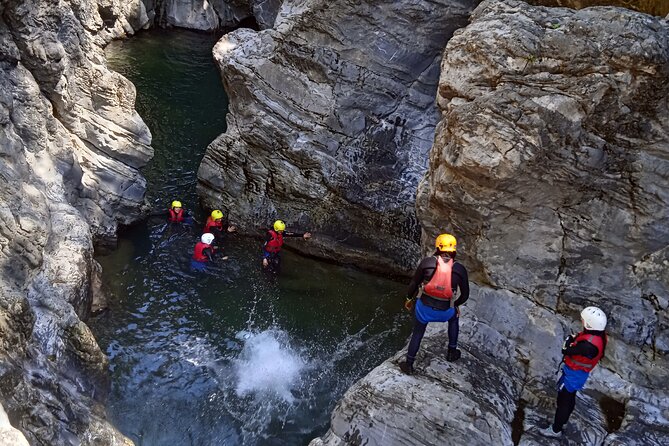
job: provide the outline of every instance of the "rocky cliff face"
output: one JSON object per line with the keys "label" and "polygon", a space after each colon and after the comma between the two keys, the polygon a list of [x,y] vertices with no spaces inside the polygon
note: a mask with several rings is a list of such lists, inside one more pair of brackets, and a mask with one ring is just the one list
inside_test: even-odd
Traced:
{"label": "rocky cliff face", "polygon": [[154,17],[160,26],[172,26],[206,31],[210,31],[235,27],[245,20],[254,19],[260,29],[266,29],[272,27],[283,0],[144,0],[142,6],[146,5],[149,16]]}
{"label": "rocky cliff face", "polygon": [[210,145],[199,171],[199,191],[207,206],[226,209],[231,217],[249,230],[278,218],[286,219],[290,227],[313,230],[318,235],[299,247],[314,255],[357,263],[370,269],[406,273],[418,259],[419,226],[415,217],[414,199],[418,182],[424,172],[438,116],[434,103],[441,51],[454,30],[463,25],[475,2],[466,0],[430,2],[421,0],[401,2],[387,1],[352,2],[299,1],[285,2],[274,29],[257,33],[243,28],[225,36],[213,49],[230,99],[227,132]]}
{"label": "rocky cliff face", "polygon": [[[661,19],[617,8],[595,8],[578,11],[535,7],[514,0],[486,1],[475,9],[469,26],[453,35],[444,54],[437,100],[443,116],[437,128],[427,175],[418,190],[417,212],[424,231],[423,244],[426,252],[437,234],[445,230],[459,235],[461,257],[479,283],[463,311],[461,339],[464,349],[463,360],[455,364],[443,363],[446,337],[442,327],[433,327],[419,354],[418,376],[404,377],[396,366],[399,356],[381,365],[346,394],[333,414],[330,432],[313,444],[549,444],[535,428],[552,417],[555,406],[554,379],[562,338],[580,328],[578,311],[590,304],[600,306],[610,315],[608,355],[592,375],[567,429],[567,442],[595,445],[665,445],[669,436],[669,372],[667,332],[669,243],[669,24]],[[616,400],[625,412],[620,426],[606,416]]]}
{"label": "rocky cliff face", "polygon": [[[21,430],[32,444],[48,445],[91,444],[127,444],[127,440],[104,421],[103,402],[107,383],[107,361],[84,322],[89,314],[95,292],[89,287],[98,269],[93,258],[93,239],[104,245],[114,243],[117,225],[130,223],[138,218],[146,184],[139,170],[152,157],[151,135],[134,109],[135,88],[123,77],[107,70],[100,44],[116,35],[134,31],[128,20],[141,19],[132,8],[101,9],[84,2],[4,1],[0,7],[0,181],[0,270],[0,396],[11,425]],[[113,23],[105,23],[107,13],[116,15]]]}

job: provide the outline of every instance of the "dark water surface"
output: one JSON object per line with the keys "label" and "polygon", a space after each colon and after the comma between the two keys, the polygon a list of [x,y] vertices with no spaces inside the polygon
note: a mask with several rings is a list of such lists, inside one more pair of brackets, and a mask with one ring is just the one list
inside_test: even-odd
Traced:
{"label": "dark water surface", "polygon": [[[332,408],[345,389],[401,347],[409,334],[410,321],[401,311],[405,285],[285,252],[283,274],[276,282],[265,277],[259,269],[260,241],[233,235],[225,242],[229,261],[222,261],[203,274],[189,269],[189,259],[201,225],[190,230],[170,227],[159,219],[131,229],[121,237],[119,248],[111,255],[98,258],[104,269],[104,286],[111,299],[111,311],[91,322],[94,333],[110,357],[113,386],[107,408],[114,423],[138,445],[302,445],[326,430]],[[155,30],[110,45],[106,51],[110,65],[133,81],[138,90],[137,109],[153,132],[156,157],[144,172],[149,182],[149,200],[160,210],[173,199],[180,199],[189,210],[196,206],[196,171],[207,144],[224,131],[227,100],[210,52],[217,36],[189,32]],[[203,213],[196,209],[198,220]]]}

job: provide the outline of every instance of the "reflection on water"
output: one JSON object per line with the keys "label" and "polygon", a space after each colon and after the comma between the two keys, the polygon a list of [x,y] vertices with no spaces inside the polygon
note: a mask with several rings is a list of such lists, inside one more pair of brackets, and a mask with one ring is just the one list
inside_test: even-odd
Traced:
{"label": "reflection on water", "polygon": [[[101,346],[109,354],[113,386],[107,408],[114,423],[138,445],[300,445],[325,432],[336,399],[353,383],[402,346],[409,332],[411,322],[401,311],[404,285],[349,269],[313,261],[286,251],[281,278],[273,281],[260,271],[260,241],[230,234],[224,248],[230,260],[217,262],[205,272],[192,272],[189,260],[201,227],[172,227],[160,219],[130,229],[121,239],[119,247],[112,255],[99,258],[104,270],[103,284],[112,301],[110,311],[91,322]],[[145,171],[150,184],[149,198],[159,209],[175,197],[192,205],[195,201],[195,172],[207,143],[223,130],[226,100],[209,52],[215,41],[213,36],[180,31],[150,31],[109,48],[112,67],[130,78],[138,88],[138,110],[153,132],[157,159]]]}

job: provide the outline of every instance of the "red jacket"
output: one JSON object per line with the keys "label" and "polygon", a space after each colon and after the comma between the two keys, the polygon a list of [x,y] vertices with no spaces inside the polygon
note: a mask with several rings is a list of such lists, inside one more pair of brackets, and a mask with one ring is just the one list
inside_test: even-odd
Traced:
{"label": "red jacket", "polygon": [[208,249],[213,251],[212,246],[201,241],[196,244],[194,251],[193,260],[201,262],[205,262],[209,260],[209,258],[204,251]]}
{"label": "red jacket", "polygon": [[223,229],[223,224],[222,220],[217,222],[210,216],[209,216],[205,224],[204,228],[203,233],[211,233],[213,228],[217,230],[222,231]]}
{"label": "red jacket", "polygon": [[586,341],[595,346],[598,350],[598,354],[593,358],[587,358],[586,356],[578,355],[567,355],[564,359],[565,364],[570,368],[574,370],[580,370],[590,372],[604,355],[604,346],[605,340],[602,336],[581,332],[576,337],[572,343],[572,346],[582,341]]}
{"label": "red jacket", "polygon": [[283,244],[283,234],[272,229],[268,231],[272,238],[266,242],[264,248],[266,252],[273,253],[277,253],[280,251]]}
{"label": "red jacket", "polygon": [[184,212],[182,208],[179,212],[177,212],[173,209],[169,209],[169,221],[172,222],[183,222],[185,213]]}

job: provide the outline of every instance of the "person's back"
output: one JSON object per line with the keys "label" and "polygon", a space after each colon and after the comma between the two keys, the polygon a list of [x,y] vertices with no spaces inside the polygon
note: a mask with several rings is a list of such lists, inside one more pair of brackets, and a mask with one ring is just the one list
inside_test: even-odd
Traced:
{"label": "person's back", "polygon": [[[466,302],[469,297],[469,287],[467,270],[462,265],[455,261],[457,243],[456,238],[449,234],[440,234],[435,241],[436,251],[434,255],[421,260],[409,285],[405,306],[409,312],[413,310],[415,318],[411,339],[408,348],[406,360],[400,364],[400,369],[405,373],[410,374],[414,372],[413,365],[428,323],[433,322],[449,322],[448,331],[449,339],[447,357],[447,361],[456,361],[460,358],[461,353],[457,346],[459,331],[459,312],[458,307]],[[456,299],[456,294],[459,289],[460,295]]]}

